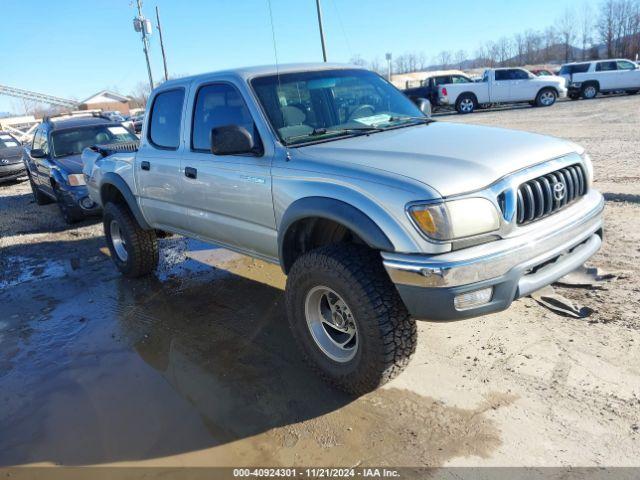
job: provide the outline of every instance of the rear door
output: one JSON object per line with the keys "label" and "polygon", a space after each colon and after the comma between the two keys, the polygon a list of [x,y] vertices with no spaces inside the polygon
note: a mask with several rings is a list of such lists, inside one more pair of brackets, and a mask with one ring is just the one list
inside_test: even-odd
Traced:
{"label": "rear door", "polygon": [[600,90],[614,90],[621,87],[619,86],[621,82],[619,78],[620,74],[617,69],[617,61],[602,61],[596,63],[596,77],[600,86]]}
{"label": "rear door", "polygon": [[[189,145],[185,152],[182,163],[184,190],[190,206],[190,229],[200,237],[264,257],[277,258],[277,236],[272,198],[271,162],[274,145],[264,144],[262,139],[270,139],[267,134],[261,134],[255,124],[252,113],[239,90],[232,82],[214,81],[194,85],[191,104]],[[211,151],[211,129],[229,125],[242,126],[251,134],[257,147],[255,154],[215,156]]]}
{"label": "rear door", "polygon": [[153,99],[146,132],[135,160],[135,176],[137,180],[141,206],[146,219],[154,227],[171,231],[189,232],[188,206],[183,193],[183,184],[181,170],[181,156],[183,151],[182,126],[184,120],[187,91],[185,85],[157,92]]}
{"label": "rear door", "polygon": [[511,69],[494,70],[495,79],[492,85],[491,96],[491,102],[496,103],[507,102],[511,101],[511,87],[512,81]]}

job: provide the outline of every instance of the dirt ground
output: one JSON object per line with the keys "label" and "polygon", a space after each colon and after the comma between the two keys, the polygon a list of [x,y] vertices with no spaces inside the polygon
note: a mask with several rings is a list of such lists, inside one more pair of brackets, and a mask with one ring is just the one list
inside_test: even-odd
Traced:
{"label": "dirt ground", "polygon": [[639,466],[640,451],[640,95],[561,103],[545,109],[515,108],[463,116],[443,114],[438,120],[501,126],[549,134],[575,141],[587,147],[595,166],[596,186],[607,196],[605,246],[590,263],[620,276],[600,290],[557,288],[560,293],[596,311],[584,320],[562,317],[524,297],[506,312],[454,323],[420,322],[418,351],[407,370],[384,388],[356,400],[329,389],[302,364],[284,319],[283,292],[284,278],[279,268],[178,236],[162,240],[162,261],[157,277],[134,281],[123,279],[109,261],[99,221],[88,221],[69,229],[61,221],[55,205],[36,207],[26,182],[0,186],[0,466],[31,465],[116,465],[407,466]]}

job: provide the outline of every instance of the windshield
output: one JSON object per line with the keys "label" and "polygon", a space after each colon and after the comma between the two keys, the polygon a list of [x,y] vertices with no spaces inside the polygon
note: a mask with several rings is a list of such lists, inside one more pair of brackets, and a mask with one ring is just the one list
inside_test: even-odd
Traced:
{"label": "windshield", "polygon": [[94,145],[103,144],[131,142],[137,142],[138,138],[128,130],[120,125],[99,125],[95,126],[56,131],[51,134],[53,157],[60,157],[82,153],[83,149]]}
{"label": "windshield", "polygon": [[377,74],[366,70],[352,69],[343,70],[326,70],[313,72],[302,72],[256,78],[251,82],[256,94],[274,129],[283,143],[289,145],[367,132],[378,131],[402,125],[408,125],[427,120],[423,113],[403,94]]}
{"label": "windshield", "polygon": [[20,146],[20,145],[19,141],[12,136],[8,134],[2,133],[0,133],[0,149],[12,148]]}

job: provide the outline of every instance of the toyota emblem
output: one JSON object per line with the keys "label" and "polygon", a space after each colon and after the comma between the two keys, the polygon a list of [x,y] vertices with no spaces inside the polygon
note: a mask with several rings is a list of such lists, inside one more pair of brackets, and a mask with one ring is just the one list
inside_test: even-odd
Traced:
{"label": "toyota emblem", "polygon": [[566,187],[564,183],[560,182],[554,185],[553,189],[554,197],[556,201],[560,201],[564,199],[566,192]]}

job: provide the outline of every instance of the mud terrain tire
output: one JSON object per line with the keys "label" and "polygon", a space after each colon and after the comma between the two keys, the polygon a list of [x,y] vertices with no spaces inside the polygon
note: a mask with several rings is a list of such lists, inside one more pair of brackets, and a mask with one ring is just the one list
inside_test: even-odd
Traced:
{"label": "mud terrain tire", "polygon": [[[379,253],[366,247],[356,245],[334,244],[308,252],[297,259],[288,275],[286,289],[286,309],[291,330],[308,364],[323,378],[331,384],[351,394],[360,395],[371,391],[395,377],[405,368],[416,348],[417,332],[415,321],[411,319],[398,293],[383,267]],[[316,289],[326,287],[339,295],[350,311],[356,326],[357,344],[353,358],[336,361],[322,350],[309,325],[309,300]]]}
{"label": "mud terrain tire", "polygon": [[104,206],[103,219],[104,230],[110,254],[119,271],[125,276],[131,278],[141,277],[150,273],[156,268],[159,258],[158,244],[155,231],[141,228],[126,205],[122,204],[108,203]]}

